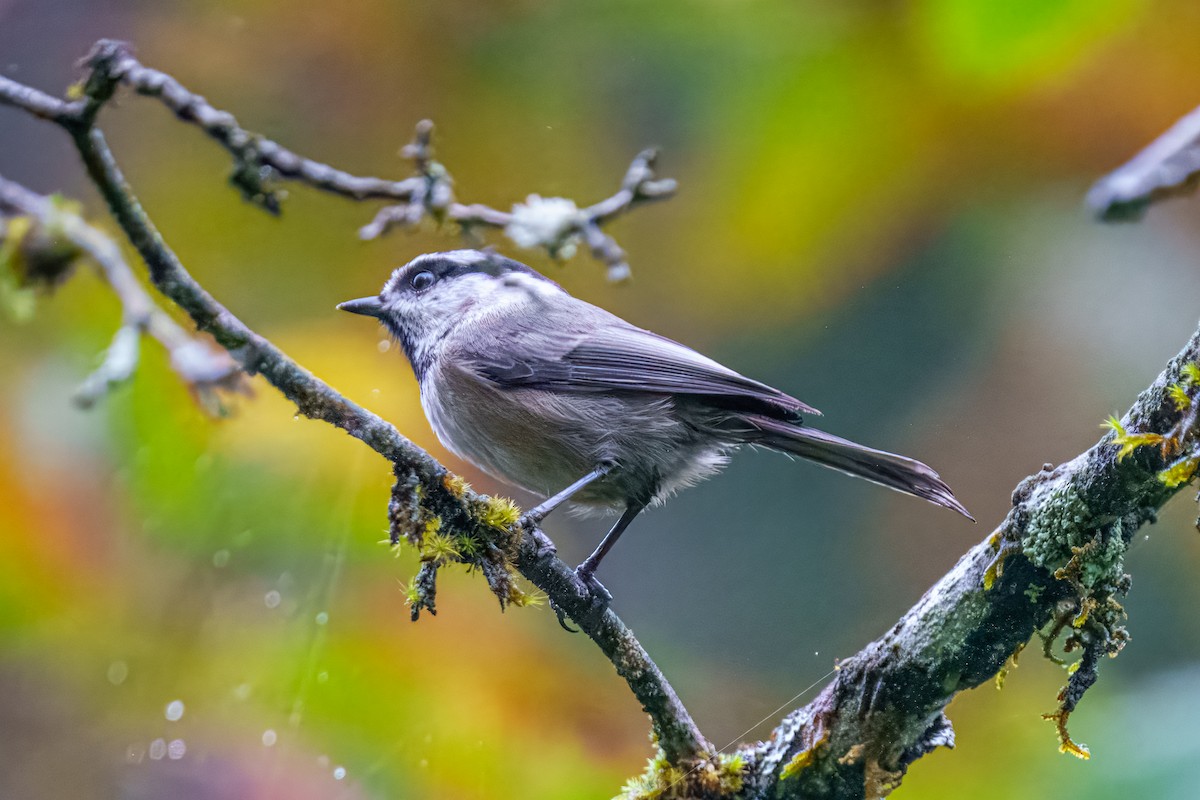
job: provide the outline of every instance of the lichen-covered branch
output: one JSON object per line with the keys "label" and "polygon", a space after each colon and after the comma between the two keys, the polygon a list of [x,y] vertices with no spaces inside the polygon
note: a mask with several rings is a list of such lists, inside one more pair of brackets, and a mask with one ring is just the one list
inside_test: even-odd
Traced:
{"label": "lichen-covered branch", "polygon": [[[650,716],[660,751],[645,775],[626,786],[626,797],[858,798],[886,796],[917,757],[955,740],[944,708],[957,692],[989,680],[1039,631],[1045,631],[1045,655],[1080,654],[1049,718],[1055,723],[1063,751],[1087,756],[1067,731],[1068,717],[1095,678],[1102,655],[1115,655],[1126,641],[1119,599],[1130,587],[1121,562],[1134,532],[1200,470],[1196,426],[1200,411],[1200,330],[1100,443],[1066,464],[1046,467],[1017,486],[1011,511],[991,536],[966,554],[889,632],[840,665],[835,679],[812,703],[789,714],[767,742],[743,745],[734,753],[718,754],[701,734],[673,690],[628,628],[589,593],[542,533],[505,501],[476,493],[386,422],[337,393],[228,311],[186,271],[138,203],[94,121],[120,83],[163,100],[181,119],[197,124],[235,156],[235,182],[254,200],[277,211],[279,201],[262,170],[355,198],[384,197],[400,201],[368,227],[367,235],[429,217],[452,222],[468,233],[477,227],[502,227],[513,240],[563,255],[581,241],[618,273],[624,256],[600,226],[641,202],[670,195],[675,184],[654,178],[651,150],[635,158],[617,195],[581,211],[570,201],[532,197],[509,212],[455,203],[448,174],[431,157],[429,124],[422,123],[406,153],[418,174],[401,182],[355,177],[304,158],[239,128],[234,120],[162,73],[139,65],[118,43],[101,42],[85,62],[92,71],[74,99],[60,100],[0,76],[0,102],[55,123],[70,133],[89,175],[148,268],[152,283],[219,343],[247,374],[260,374],[309,417],[331,423],[372,447],[390,462],[397,478],[388,512],[394,543],[405,539],[418,549],[423,567],[409,590],[414,613],[434,612],[437,570],[458,563],[479,569],[503,605],[530,599],[513,581],[516,572],[528,579],[597,643]],[[70,239],[73,247],[88,249],[128,309],[144,308],[108,249]],[[46,209],[25,216],[48,220]]]}
{"label": "lichen-covered branch", "polygon": [[[1084,757],[1088,752],[1066,735],[1066,718],[1094,678],[1100,654],[1115,654],[1125,640],[1118,597],[1130,588],[1121,563],[1132,536],[1182,487],[1163,478],[1175,456],[1156,446],[1138,447],[1123,458],[1119,433],[1111,432],[1076,459],[1025,478],[1013,493],[1013,508],[993,534],[966,554],[888,633],[839,665],[836,678],[812,703],[788,716],[768,741],[743,751],[755,784],[750,796],[797,798],[856,798],[881,796],[898,784],[909,764],[937,746],[953,746],[953,730],[943,710],[957,692],[982,684],[1002,670],[1007,659],[1043,627],[1067,637],[1060,644],[1083,655],[1059,697],[1059,709],[1047,716],[1057,723],[1063,750]],[[1141,393],[1120,424],[1129,432],[1167,437],[1180,433],[1179,423],[1193,412],[1176,401],[1177,387],[1186,386],[1200,356],[1200,329],[1151,385]]]}

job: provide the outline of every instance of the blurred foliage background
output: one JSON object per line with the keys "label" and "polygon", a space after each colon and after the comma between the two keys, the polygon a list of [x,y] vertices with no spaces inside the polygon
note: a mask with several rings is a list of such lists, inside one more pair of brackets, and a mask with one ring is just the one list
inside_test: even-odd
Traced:
{"label": "blurred foliage background", "polygon": [[[1200,280],[1196,201],[1166,203],[1140,224],[1102,228],[1080,206],[1085,189],[1200,101],[1200,6],[1118,0],[641,3],[423,2],[0,0],[0,71],[54,93],[76,78],[71,64],[100,36],[130,39],[146,64],[164,69],[265,135],[353,172],[405,176],[397,151],[422,116],[436,120],[438,154],[456,178],[459,199],[506,208],[532,191],[591,203],[615,189],[631,156],[650,143],[664,147],[660,173],[680,179],[678,198],[637,211],[611,229],[629,253],[635,281],[615,287],[582,255],[563,267],[496,242],[588,299],[789,391],[826,412],[823,428],[932,463],[980,520],[978,527],[926,504],[766,453],[742,453],[725,474],[643,517],[606,562],[602,577],[624,615],[717,745],[766,735],[782,711],[809,698],[836,662],[882,632],[1004,514],[1018,479],[1091,445],[1106,414],[1125,407],[1194,329]],[[40,306],[31,324],[0,322],[0,795],[17,798],[577,798],[610,796],[651,754],[645,719],[611,667],[585,638],[563,634],[546,608],[500,611],[477,576],[445,576],[437,616],[411,625],[399,585],[416,571],[416,557],[381,547],[390,472],[367,448],[325,425],[300,419],[266,384],[227,421],[203,417],[150,342],[135,380],[88,413],[68,401],[117,326],[116,300],[85,273]],[[432,228],[364,245],[354,235],[374,209],[295,186],[278,220],[247,205],[225,185],[225,154],[153,102],[125,96],[101,118],[140,197],[186,265],[220,300],[317,374],[389,419],[484,490],[508,492],[442,451],[422,417],[408,366],[364,320],[333,312],[336,301],[375,292],[393,265],[456,242]],[[1180,500],[1131,552],[1130,647],[1103,674],[1070,722],[1095,755],[1087,764],[1057,753],[1053,729],[1038,716],[1052,709],[1065,673],[1029,650],[1001,693],[986,684],[950,706],[960,745],[917,762],[896,797],[1193,798],[1200,743],[1200,633],[1195,506]],[[62,132],[0,107],[0,172],[37,190],[79,197],[113,231]],[[556,517],[549,528],[568,561],[591,550],[603,524]]]}

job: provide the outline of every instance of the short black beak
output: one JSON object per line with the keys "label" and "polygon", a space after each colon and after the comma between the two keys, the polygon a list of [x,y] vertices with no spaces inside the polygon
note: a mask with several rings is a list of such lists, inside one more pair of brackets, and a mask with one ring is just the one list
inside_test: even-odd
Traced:
{"label": "short black beak", "polygon": [[337,309],[356,314],[379,318],[383,312],[383,305],[378,297],[366,297],[343,302],[338,305]]}

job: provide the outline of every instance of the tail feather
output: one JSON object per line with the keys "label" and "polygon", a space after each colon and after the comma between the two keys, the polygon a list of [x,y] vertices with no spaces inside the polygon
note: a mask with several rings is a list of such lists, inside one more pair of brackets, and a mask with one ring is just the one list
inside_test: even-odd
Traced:
{"label": "tail feather", "polygon": [[819,430],[765,417],[754,416],[747,419],[761,434],[751,442],[803,458],[833,469],[924,499],[937,505],[951,509],[974,521],[966,509],[954,496],[950,488],[932,468],[916,460],[867,447]]}

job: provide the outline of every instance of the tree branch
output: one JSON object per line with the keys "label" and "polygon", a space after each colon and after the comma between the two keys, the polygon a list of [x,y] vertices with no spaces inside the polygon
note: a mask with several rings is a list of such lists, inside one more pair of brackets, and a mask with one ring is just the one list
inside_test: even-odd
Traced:
{"label": "tree branch", "polygon": [[[450,173],[432,157],[432,121],[419,121],[414,139],[401,153],[415,164],[415,176],[398,181],[356,176],[299,155],[269,139],[243,129],[231,113],[217,109],[167,74],[140,64],[126,43],[101,39],[79,64],[92,70],[81,89],[87,100],[71,106],[9,81],[11,93],[32,92],[37,98],[11,98],[27,110],[46,109],[45,118],[79,128],[89,128],[96,114],[120,83],[145,96],[157,98],[182,120],[196,125],[231,154],[235,164],[229,179],[247,199],[273,213],[280,213],[283,196],[273,186],[275,178],[289,179],[356,200],[379,199],[399,200],[400,204],[385,207],[359,232],[362,239],[377,238],[395,227],[413,227],[426,217],[454,222],[470,243],[476,243],[476,230],[481,227],[501,228],[521,247],[546,249],[553,258],[570,258],[579,239],[586,241],[593,256],[607,265],[610,280],[623,280],[631,274],[622,249],[601,227],[636,205],[672,196],[677,188],[674,179],[657,179],[653,169],[657,151],[645,150],[634,159],[616,195],[579,212],[571,201],[554,198],[552,203],[534,195],[508,213],[479,204],[464,205],[455,201]],[[563,213],[564,204],[570,204],[569,212]]]}
{"label": "tree branch", "polygon": [[[1141,447],[1129,458],[1120,459],[1119,435],[1111,433],[1071,461],[1027,477],[1014,491],[1012,510],[993,534],[966,554],[889,632],[840,665],[836,679],[812,703],[788,716],[770,740],[746,751],[761,796],[801,798],[879,797],[898,783],[911,762],[938,746],[953,746],[953,731],[943,710],[956,693],[987,681],[1042,627],[1053,621],[1052,634],[1068,631],[1065,650],[1082,650],[1085,656],[1060,696],[1060,711],[1047,717],[1059,723],[1062,750],[1086,757],[1087,750],[1066,737],[1065,719],[1095,676],[1096,654],[1117,652],[1127,638],[1118,621],[1124,615],[1115,598],[1129,589],[1121,560],[1133,536],[1184,485],[1169,486],[1160,475],[1173,463],[1159,447]],[[1143,390],[1122,421],[1128,437],[1139,435],[1179,436],[1189,458],[1195,455],[1194,430],[1182,431],[1179,423],[1194,413],[1196,402],[1194,387],[1188,408],[1180,410],[1170,387],[1191,385],[1186,373],[1200,360],[1200,329],[1147,390]]]}
{"label": "tree branch", "polygon": [[189,314],[199,329],[210,333],[249,374],[260,373],[307,416],[333,424],[369,445],[392,463],[397,479],[389,512],[394,534],[423,548],[414,609],[432,609],[436,569],[456,561],[479,565],[503,604],[518,598],[508,573],[514,568],[544,592],[598,644],[649,714],[662,752],[645,776],[627,786],[628,797],[716,797],[855,798],[883,796],[898,784],[910,763],[938,746],[953,746],[953,731],[943,711],[955,693],[986,681],[1039,630],[1048,626],[1046,656],[1058,640],[1063,651],[1082,653],[1052,715],[1064,751],[1087,756],[1067,735],[1066,719],[1095,678],[1100,655],[1117,653],[1126,640],[1118,598],[1130,588],[1121,561],[1134,532],[1197,473],[1196,427],[1200,404],[1200,330],[1108,435],[1079,457],[1025,479],[1013,493],[1013,509],[990,537],[965,555],[889,632],[840,665],[836,679],[812,703],[789,714],[767,742],[742,746],[732,757],[715,753],[636,638],[612,611],[598,605],[538,528],[516,520],[510,504],[474,492],[385,421],[338,394],[236,318],[196,282],[159,235],[123,177],[94,119],[119,82],[162,99],[180,118],[198,124],[255,174],[240,186],[270,209],[271,190],[256,183],[265,165],[281,175],[354,198],[388,197],[402,202],[373,225],[412,224],[427,215],[444,216],[468,232],[476,226],[503,227],[515,241],[524,237],[559,254],[579,238],[611,266],[624,264],[618,248],[599,227],[642,201],[670,195],[675,184],[654,179],[652,150],[636,158],[616,196],[582,210],[558,198],[531,198],[510,213],[453,203],[448,175],[431,157],[427,122],[407,152],[419,174],[400,182],[358,178],[304,158],[239,128],[231,115],[217,110],[164,74],[143,67],[116,43],[101,42],[86,62],[92,69],[80,100],[62,101],[0,77],[0,101],[57,124],[70,133],[87,169],[121,227],[146,262],[154,285]]}
{"label": "tree branch", "polygon": [[[59,124],[70,133],[92,181],[98,187],[122,230],[147,264],[153,285],[187,312],[200,330],[210,333],[250,375],[260,374],[309,417],[331,423],[367,444],[393,464],[399,482],[416,481],[422,488],[422,503],[440,519],[488,542],[505,533],[516,539],[515,567],[572,618],[609,658],[650,717],[660,745],[674,763],[692,763],[712,751],[674,691],[637,640],[610,608],[599,612],[589,592],[565,563],[555,557],[546,537],[532,525],[510,524],[507,531],[496,531],[478,511],[489,506],[492,499],[452,485],[450,472],[381,418],[350,401],[285,355],[280,349],[245,325],[197,283],[160,235],[127,183],[100,130],[92,126],[98,104],[72,104],[67,112],[58,108],[51,117],[41,113],[51,107],[35,93],[12,91],[0,83],[0,101]],[[95,98],[112,96],[110,87],[88,80]],[[36,101],[32,109],[23,104],[30,96]]]}

